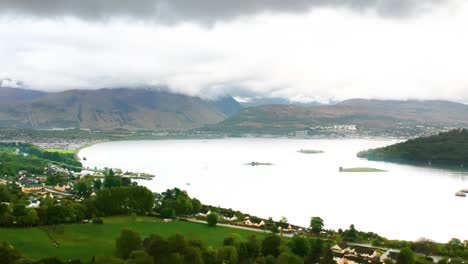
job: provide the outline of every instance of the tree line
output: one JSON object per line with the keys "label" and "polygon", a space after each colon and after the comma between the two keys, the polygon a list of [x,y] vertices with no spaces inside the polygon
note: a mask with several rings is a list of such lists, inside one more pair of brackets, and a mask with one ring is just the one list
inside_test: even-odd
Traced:
{"label": "tree line", "polygon": [[145,187],[139,186],[120,186],[111,188],[107,188],[97,191],[95,196],[86,198],[81,201],[65,198],[60,199],[55,199],[49,196],[40,199],[40,204],[38,208],[28,208],[29,199],[16,185],[0,186],[0,226],[9,227],[13,226],[26,227],[41,225],[55,225],[59,224],[80,222],[86,219],[90,219],[98,217],[136,213],[134,214],[145,215],[153,213],[154,201],[153,193]]}

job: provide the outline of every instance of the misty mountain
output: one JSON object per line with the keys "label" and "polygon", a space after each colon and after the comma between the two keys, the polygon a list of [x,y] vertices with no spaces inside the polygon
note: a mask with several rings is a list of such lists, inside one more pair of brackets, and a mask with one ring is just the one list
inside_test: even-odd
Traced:
{"label": "misty mountain", "polygon": [[48,128],[72,128],[76,127],[103,130],[125,129],[132,130],[184,130],[198,127],[208,124],[213,124],[221,121],[242,108],[234,99],[223,98],[219,101],[207,101],[199,98],[157,90],[145,89],[123,89],[77,90],[71,90],[55,93],[51,93],[18,103],[0,103],[0,126],[5,127]]}
{"label": "misty mountain", "polygon": [[266,105],[290,105],[309,106],[314,106],[323,105],[319,102],[300,102],[292,101],[286,98],[282,98],[278,97],[268,98],[260,97],[258,98],[250,98],[250,100],[243,102],[239,103],[245,108],[250,107]]}
{"label": "misty mountain", "polygon": [[288,105],[267,105],[252,107],[244,109],[238,114],[227,119],[215,126],[205,127],[209,131],[232,131],[244,133],[281,133],[295,131],[319,126],[342,125],[355,125],[360,129],[396,130],[400,127],[411,127],[427,125],[446,126],[468,126],[468,105],[445,101],[418,101],[414,100],[404,101],[380,100],[352,99],[333,105],[310,106]]}
{"label": "misty mountain", "polygon": [[210,101],[211,105],[212,105],[219,110],[225,114],[225,115],[230,116],[234,115],[240,112],[243,107],[240,103],[236,101],[233,97],[229,96],[224,96],[226,97],[217,98],[219,99]]}
{"label": "misty mountain", "polygon": [[16,88],[4,87],[0,86],[0,104],[13,103],[17,103],[29,101],[47,96],[46,92]]}

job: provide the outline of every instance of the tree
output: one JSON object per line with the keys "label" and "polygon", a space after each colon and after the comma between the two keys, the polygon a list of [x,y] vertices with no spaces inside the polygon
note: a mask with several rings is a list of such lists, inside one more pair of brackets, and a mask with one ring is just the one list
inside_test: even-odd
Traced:
{"label": "tree", "polygon": [[167,263],[168,260],[170,256],[169,247],[167,240],[157,235],[151,235],[150,237],[146,238],[144,244],[145,244],[145,248],[149,255],[153,257],[155,263]]}
{"label": "tree", "polygon": [[0,203],[0,226],[6,226],[11,225],[13,221],[13,217],[9,205],[2,203]]}
{"label": "tree", "polygon": [[7,187],[8,186],[0,186],[0,203],[5,202],[10,202],[11,196],[9,191]]}
{"label": "tree", "polygon": [[62,205],[52,205],[46,208],[46,222],[47,224],[56,225],[62,223],[66,223],[69,218],[69,211]]}
{"label": "tree", "polygon": [[452,238],[447,244],[446,246],[448,251],[452,251],[452,254],[456,253],[457,251],[462,249],[464,248],[464,244],[462,243],[460,239],[456,238]]}
{"label": "tree", "polygon": [[279,264],[302,264],[305,262],[300,257],[294,254],[292,254],[288,252],[284,252],[279,255],[276,263]]}
{"label": "tree", "polygon": [[425,238],[419,238],[414,244],[414,249],[415,251],[423,254],[427,257],[430,254],[435,252],[436,248],[435,242],[429,239]]}
{"label": "tree", "polygon": [[346,229],[343,233],[343,239],[347,241],[356,241],[358,237],[358,233],[353,224],[352,223],[347,231]]}
{"label": "tree", "polygon": [[26,210],[26,214],[24,217],[24,225],[27,226],[33,226],[37,225],[39,221],[39,217],[36,210],[31,208],[29,208]]}
{"label": "tree", "polygon": [[184,254],[184,261],[185,263],[198,264],[203,264],[204,262],[202,257],[202,253],[199,247],[190,246],[186,248]]}
{"label": "tree", "polygon": [[130,178],[126,177],[122,177],[121,180],[121,185],[124,186],[131,186],[131,182],[132,183]]}
{"label": "tree", "polygon": [[321,239],[314,239],[310,241],[310,248],[309,253],[306,257],[305,259],[305,263],[309,263],[313,264],[318,263],[322,254],[323,248],[323,240]]}
{"label": "tree", "polygon": [[135,250],[138,250],[142,248],[142,243],[141,238],[139,233],[127,229],[123,229],[125,230],[122,230],[120,235],[116,240],[116,255],[121,258],[126,259],[129,257],[131,252]]}
{"label": "tree", "polygon": [[207,215],[207,222],[208,226],[213,227],[215,227],[217,224],[218,218],[217,214],[213,213],[209,213],[211,214]]}
{"label": "tree", "polygon": [[192,214],[201,208],[201,203],[197,200],[192,200],[185,191],[181,191],[178,187],[173,189],[169,189],[164,192],[158,197],[156,197],[157,201],[157,206],[161,214],[170,212],[174,210],[176,215],[180,215],[182,214],[187,215]]}
{"label": "tree", "polygon": [[[436,263],[441,264],[448,264],[449,261],[447,257],[444,257],[442,258]],[[388,263],[391,264],[393,263]]]}
{"label": "tree", "polygon": [[13,264],[18,263],[21,257],[20,253],[10,245],[6,243],[4,243],[0,245],[0,259],[2,262],[3,263],[9,263]]}
{"label": "tree", "polygon": [[252,235],[247,238],[247,250],[249,259],[255,259],[259,255],[260,249],[259,241],[255,235]]}
{"label": "tree", "polygon": [[324,248],[323,246],[322,257],[319,263],[322,264],[336,264],[336,262],[333,258],[333,251],[332,253],[330,244],[326,244]]}
{"label": "tree", "polygon": [[223,243],[224,246],[234,246],[237,250],[239,247],[239,245],[241,241],[241,236],[238,234],[230,234],[224,238]]}
{"label": "tree", "polygon": [[276,235],[272,235],[265,238],[262,243],[262,254],[265,256],[271,255],[277,258],[280,253],[281,238],[280,237]]}
{"label": "tree", "polygon": [[170,236],[167,240],[168,244],[168,248],[169,252],[174,252],[179,253],[183,255],[184,252],[187,247],[187,242],[185,239],[185,237],[179,234],[177,234]]}
{"label": "tree", "polygon": [[122,185],[121,180],[121,178],[113,175],[113,174],[109,173],[109,175],[104,177],[104,187],[107,188],[118,187]]}
{"label": "tree", "polygon": [[317,234],[321,232],[322,231],[324,226],[324,222],[322,218],[318,217],[312,217],[310,221],[310,228],[312,232]]}
{"label": "tree", "polygon": [[23,223],[23,219],[26,214],[27,210],[25,205],[21,204],[15,204],[13,207],[13,215],[16,219],[17,222],[22,225]]}
{"label": "tree", "polygon": [[75,188],[80,196],[86,196],[88,195],[90,190],[89,189],[88,185],[84,182],[82,181],[78,181],[80,182],[76,183]]}
{"label": "tree", "polygon": [[266,222],[265,228],[276,234],[276,233],[280,232],[278,230],[278,228],[276,224],[270,216]]}
{"label": "tree", "polygon": [[147,253],[143,250],[136,250],[131,253],[127,261],[127,264],[153,264],[154,262],[152,257]]}
{"label": "tree", "polygon": [[47,257],[49,258],[44,258],[40,260],[37,262],[34,263],[36,264],[65,264],[65,262],[64,262],[58,258],[56,257]]}
{"label": "tree", "polygon": [[94,263],[95,264],[126,264],[124,260],[118,258],[107,256],[105,257],[96,257]]}
{"label": "tree", "polygon": [[410,248],[406,247],[406,248],[401,249],[400,253],[397,256],[396,264],[413,264],[415,263],[414,254],[412,250]]}
{"label": "tree", "polygon": [[93,184],[93,186],[96,191],[101,189],[102,187],[102,183],[101,179],[96,179]]}
{"label": "tree", "polygon": [[216,264],[218,263],[217,259],[218,259],[217,251],[211,247],[209,247],[202,253],[203,255],[203,259],[205,263],[206,264]]}
{"label": "tree", "polygon": [[123,186],[121,187],[105,188],[97,192],[95,199],[95,204],[97,211],[103,215],[109,215],[124,214],[135,213],[139,215],[151,213],[154,205],[154,198],[152,192],[146,188],[141,186]]}
{"label": "tree", "polygon": [[161,217],[165,218],[169,218],[174,219],[176,218],[176,214],[175,209],[169,207],[165,207],[160,209],[160,213]]}
{"label": "tree", "polygon": [[284,216],[281,217],[279,222],[282,223],[287,223],[288,221],[288,219]]}
{"label": "tree", "polygon": [[199,212],[202,208],[202,204],[201,203],[198,199],[194,198],[190,201],[192,202],[193,213],[195,213],[195,214]]}
{"label": "tree", "polygon": [[300,236],[294,236],[292,239],[290,244],[291,250],[294,254],[299,256],[301,257],[305,257],[309,252],[309,244],[307,240],[304,237]]}
{"label": "tree", "polygon": [[223,246],[223,247],[219,249],[218,255],[220,263],[224,263],[237,264],[238,262],[238,254],[236,248],[232,246]]}
{"label": "tree", "polygon": [[169,261],[167,262],[165,262],[161,261],[160,263],[177,264],[183,264],[184,262],[183,256],[180,253],[174,252],[175,253],[171,253],[169,257]]}

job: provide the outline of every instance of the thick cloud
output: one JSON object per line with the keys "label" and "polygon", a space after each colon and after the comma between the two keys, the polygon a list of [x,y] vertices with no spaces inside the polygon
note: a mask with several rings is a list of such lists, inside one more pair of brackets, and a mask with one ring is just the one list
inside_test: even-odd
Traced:
{"label": "thick cloud", "polygon": [[338,100],[356,97],[404,99],[410,98],[429,99],[444,99],[468,102],[468,36],[465,32],[468,21],[468,3],[462,3],[458,9],[439,9],[428,14],[408,19],[384,19],[376,14],[358,13],[345,9],[326,8],[316,9],[300,15],[278,14],[264,14],[217,24],[209,28],[192,23],[182,23],[175,25],[164,25],[124,19],[111,19],[104,23],[71,18],[56,20],[0,18],[0,62],[0,79],[8,77],[14,80],[22,80],[28,87],[46,90],[62,90],[78,88],[91,89],[106,87],[165,85],[178,92],[206,97],[213,97],[225,94],[242,97],[260,96],[281,97],[299,101],[321,100]]}
{"label": "thick cloud", "polygon": [[[205,97],[214,97],[227,94],[240,97],[262,96],[287,98],[298,101],[318,101],[339,100],[355,97],[405,99],[409,98],[428,99],[444,99],[468,102],[468,36],[465,29],[468,24],[468,3],[464,0],[443,1],[389,0],[363,0],[359,1],[325,0],[306,1],[298,0],[269,1],[177,0],[139,1],[137,6],[134,1],[109,0],[85,1],[57,0],[0,0],[0,79],[12,78],[1,82],[0,86],[15,86],[14,80],[24,81],[24,87],[44,90],[93,89],[108,87],[122,87],[164,85],[177,92]],[[408,19],[386,19],[381,14],[396,16],[418,13],[434,4],[446,4]],[[185,21],[184,23],[164,24],[152,22],[154,17],[169,22]],[[199,24],[212,23],[210,28]]]}
{"label": "thick cloud", "polygon": [[126,16],[139,19],[160,21],[168,23],[174,23],[182,21],[195,21],[210,24],[219,20],[231,19],[241,16],[252,15],[260,13],[303,13],[313,8],[319,7],[346,8],[361,12],[371,11],[386,16],[405,16],[413,14],[418,14],[436,5],[449,3],[453,0],[139,0],[135,1],[123,0],[85,0],[81,1],[73,0],[1,0],[0,5],[0,13],[31,15],[40,17],[55,18],[65,16],[71,16],[86,19],[105,19],[117,16]]}

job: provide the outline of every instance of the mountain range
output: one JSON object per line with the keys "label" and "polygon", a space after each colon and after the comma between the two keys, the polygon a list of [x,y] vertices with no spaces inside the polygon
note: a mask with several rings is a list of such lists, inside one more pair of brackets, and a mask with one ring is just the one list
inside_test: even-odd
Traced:
{"label": "mountain range", "polygon": [[411,127],[428,125],[466,127],[468,123],[468,105],[446,101],[427,101],[409,100],[403,101],[383,100],[352,99],[331,105],[313,105],[273,104],[244,107],[232,97],[228,96],[213,100],[207,100],[191,96],[173,93],[166,90],[145,88],[137,89],[123,88],[91,90],[69,90],[61,92],[44,92],[24,89],[0,87],[0,127],[48,129],[55,128],[84,128],[96,130],[147,130],[156,131],[169,130],[180,131],[201,128],[205,131],[218,132],[268,133],[277,134],[323,126],[344,125],[353,125],[360,129],[396,130],[403,127]]}
{"label": "mountain range", "polygon": [[118,129],[135,130],[185,130],[219,122],[240,110],[241,106],[232,97],[226,97],[211,101],[195,97],[167,92],[162,90],[148,89],[128,89],[70,90],[62,92],[48,93],[12,88],[0,88],[0,127],[6,127],[46,129],[51,128],[84,128],[98,130],[114,130]]}
{"label": "mountain range", "polygon": [[252,107],[244,109],[238,114],[233,116],[214,126],[207,126],[208,131],[233,131],[241,133],[270,133],[275,134],[307,129],[314,127],[340,125],[353,125],[360,129],[372,129],[381,131],[420,126],[448,126],[463,127],[468,125],[468,105],[446,101],[428,101],[408,100],[404,101],[384,100],[351,99],[332,105],[309,106],[291,105],[267,105]]}

